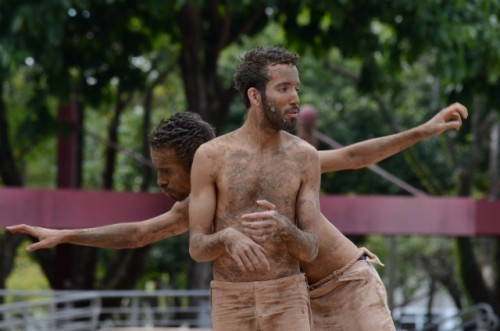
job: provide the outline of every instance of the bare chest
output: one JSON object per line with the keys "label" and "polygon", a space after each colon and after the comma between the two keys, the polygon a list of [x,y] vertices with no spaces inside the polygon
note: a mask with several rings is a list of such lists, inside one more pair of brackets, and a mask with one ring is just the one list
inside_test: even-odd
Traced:
{"label": "bare chest", "polygon": [[217,183],[218,197],[218,205],[225,207],[220,212],[240,215],[244,213],[256,211],[258,207],[255,201],[263,199],[273,203],[281,212],[290,216],[294,216],[296,198],[301,185],[301,175],[300,168],[295,158],[283,153],[268,154],[264,156],[242,151],[236,151],[228,154],[225,162],[220,166]]}

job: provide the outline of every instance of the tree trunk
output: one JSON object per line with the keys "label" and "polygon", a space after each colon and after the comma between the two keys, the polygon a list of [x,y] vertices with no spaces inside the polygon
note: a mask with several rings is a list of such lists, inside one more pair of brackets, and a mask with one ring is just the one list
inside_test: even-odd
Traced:
{"label": "tree trunk", "polygon": [[4,82],[0,81],[0,178],[5,186],[23,186],[23,181],[20,174],[15,166],[15,162],[12,151],[12,146],[10,142],[9,135],[9,129],[7,121],[7,110],[3,95],[3,83]]}
{"label": "tree trunk", "polygon": [[[22,242],[24,238],[24,236],[17,234],[12,234],[7,232],[0,236],[0,252],[2,252],[2,259],[0,262],[0,289],[6,289],[6,280],[13,268],[17,250],[19,246]],[[0,305],[4,303],[4,297],[0,295]]]}
{"label": "tree trunk", "polygon": [[[16,169],[10,141],[7,119],[7,110],[3,95],[3,83],[0,79],[0,178],[5,186],[23,186],[23,181],[21,175]],[[2,258],[0,264],[0,288],[5,289],[6,287],[6,280],[13,267],[17,249],[24,237],[20,235],[15,235],[5,232],[0,232],[0,250]],[[0,306],[4,301],[4,297],[0,295]]]}
{"label": "tree trunk", "polygon": [[[202,17],[202,12],[200,7],[196,5],[185,5],[181,11],[179,21],[180,27],[183,32],[181,38],[182,47],[179,58],[188,108],[187,110],[199,113],[203,119],[212,124],[219,132],[227,117],[230,102],[235,94],[235,90],[231,86],[224,89],[217,73],[217,62],[221,51],[226,44],[226,33],[218,34],[214,31],[220,31],[224,24],[221,18],[216,15],[207,15],[210,17]],[[204,25],[208,25],[206,33],[211,39],[204,39]],[[214,5],[212,0],[209,5]]]}
{"label": "tree trunk", "polygon": [[[489,197],[492,200],[498,200],[500,197],[500,124],[497,120],[492,127],[490,139],[490,177],[492,186],[490,190]],[[495,284],[494,289],[493,287],[494,309],[498,314],[500,311],[500,239],[496,238],[494,241],[494,249],[492,262],[493,266],[492,268],[493,272],[493,284]]]}
{"label": "tree trunk", "polygon": [[[141,153],[144,159],[149,159],[149,139],[148,139],[151,128],[152,105],[153,103],[153,92],[156,86],[163,82],[170,72],[172,68],[168,67],[167,69],[161,70],[159,74],[147,88],[145,92],[144,100],[143,104],[144,112],[144,116],[142,130],[142,148]],[[141,186],[141,191],[147,191],[153,176],[152,166],[143,165],[143,176]]]}
{"label": "tree trunk", "polygon": [[[467,163],[459,168],[459,175],[458,192],[459,196],[470,196],[472,191],[474,175],[482,155],[480,155],[481,147],[487,136],[493,124],[492,119],[491,112],[485,111],[485,100],[483,96],[477,96],[474,100],[470,119],[471,125],[471,133],[472,137],[469,155],[467,159]],[[460,237],[455,239],[456,246],[458,251],[458,262],[459,274],[469,298],[475,303],[485,302],[491,304],[498,313],[499,300],[495,298],[493,289],[489,288],[484,278],[481,267],[474,251],[474,246],[471,238]]]}
{"label": "tree trunk", "polygon": [[498,200],[500,197],[500,122],[496,121],[492,126],[490,137],[490,160],[489,165],[490,179],[491,187],[489,191],[488,197],[493,200]]}
{"label": "tree trunk", "polygon": [[473,303],[485,302],[494,305],[491,289],[490,291],[483,277],[482,271],[475,255],[472,242],[470,238],[459,237],[456,240],[457,247],[460,253],[460,258],[459,271],[464,285]]}
{"label": "tree trunk", "polygon": [[[112,118],[109,124],[108,129],[108,135],[107,139],[112,145],[117,146],[119,145],[118,140],[118,131],[120,124],[122,112],[128,102],[124,100],[124,95],[121,91],[120,84],[117,89],[116,98],[116,102]],[[109,143],[105,149],[105,166],[102,177],[103,189],[108,190],[112,190],[114,187],[114,175],[116,163],[117,153],[116,148],[113,148]]]}

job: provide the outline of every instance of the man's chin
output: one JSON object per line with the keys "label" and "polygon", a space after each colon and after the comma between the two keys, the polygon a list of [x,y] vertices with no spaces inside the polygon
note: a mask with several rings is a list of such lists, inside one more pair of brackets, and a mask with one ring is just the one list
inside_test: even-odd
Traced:
{"label": "man's chin", "polygon": [[179,202],[182,201],[183,201],[190,195],[178,195],[175,197],[173,197],[171,198]]}
{"label": "man's chin", "polygon": [[176,201],[182,201],[184,200],[189,196],[184,194],[179,194],[175,192],[162,191],[163,194],[167,197]]}

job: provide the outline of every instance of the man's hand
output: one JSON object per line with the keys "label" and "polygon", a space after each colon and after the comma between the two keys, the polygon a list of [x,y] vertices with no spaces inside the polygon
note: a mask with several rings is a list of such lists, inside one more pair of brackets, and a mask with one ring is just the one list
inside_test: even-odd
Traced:
{"label": "man's hand", "polygon": [[[314,233],[305,232],[299,229],[296,224],[278,211],[275,205],[268,201],[264,200],[258,200],[257,203],[266,210],[247,214],[241,216],[243,220],[242,224],[244,233],[253,240],[258,243],[263,243],[271,241],[279,241],[286,245],[289,253],[300,261],[310,262],[317,254],[318,250],[317,246],[318,234]],[[303,248],[309,246],[313,247],[309,250]]]}
{"label": "man's hand", "polygon": [[467,109],[461,103],[455,103],[443,109],[437,114],[427,122],[424,124],[431,134],[433,136],[438,135],[448,130],[453,129],[458,131],[462,125],[462,119],[467,119],[468,115]]}
{"label": "man's hand", "polygon": [[265,249],[260,245],[239,231],[232,228],[227,228],[225,238],[226,250],[243,272],[256,272],[260,270],[270,270],[270,265],[267,259]]}
{"label": "man's hand", "polygon": [[51,248],[60,244],[62,239],[61,230],[57,230],[31,226],[23,224],[18,225],[9,226],[5,229],[12,233],[22,234],[26,234],[38,238],[39,242],[30,245],[25,249],[29,252],[32,252],[41,249]]}
{"label": "man's hand", "polygon": [[275,205],[266,200],[258,200],[257,203],[266,210],[264,211],[256,212],[248,214],[242,215],[243,222],[242,223],[244,229],[244,233],[248,235],[250,238],[259,243],[265,242],[269,240],[276,240],[276,238],[286,236],[289,232],[287,230],[291,223],[281,214],[276,209]]}

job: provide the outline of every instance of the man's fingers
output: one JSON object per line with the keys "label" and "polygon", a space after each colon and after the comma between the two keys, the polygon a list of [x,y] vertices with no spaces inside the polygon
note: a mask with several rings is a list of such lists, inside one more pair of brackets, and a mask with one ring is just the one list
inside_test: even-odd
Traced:
{"label": "man's fingers", "polygon": [[244,261],[242,259],[243,255],[242,257],[236,250],[230,249],[228,251],[230,255],[242,272],[247,272]]}
{"label": "man's fingers", "polygon": [[249,222],[249,226],[244,228],[243,230],[244,234],[248,236],[249,238],[258,243],[261,243],[262,241],[262,237],[266,237],[265,236],[267,232],[260,228],[252,228],[250,227],[254,224],[250,223]]}
{"label": "man's fingers", "polygon": [[257,204],[258,204],[262,207],[268,210],[275,210],[276,208],[276,206],[270,202],[266,200],[257,200]]}
{"label": "man's fingers", "polygon": [[468,112],[466,107],[459,103],[455,103],[450,106],[446,108],[447,113],[448,112],[450,112],[454,115],[452,116],[458,116],[465,119],[468,117]]}
{"label": "man's fingers", "polygon": [[33,244],[32,244],[26,247],[26,251],[31,252],[33,252],[42,248],[46,248],[39,243],[35,243]]}
{"label": "man's fingers", "polygon": [[267,259],[262,252],[260,252],[258,248],[256,248],[249,252],[247,257],[251,264],[250,268],[247,268],[252,271],[256,271],[261,270],[265,268],[267,269],[267,265],[269,265]]}
{"label": "man's fingers", "polygon": [[267,216],[268,214],[268,212],[253,212],[255,213],[246,214],[242,215],[241,218],[247,220],[258,220],[263,218]]}
{"label": "man's fingers", "polygon": [[464,106],[458,103],[456,103],[449,106],[443,110],[441,119],[445,123],[441,123],[441,127],[440,132],[453,129],[457,131],[461,128],[462,124],[462,119],[466,119],[468,115],[467,110]]}
{"label": "man's fingers", "polygon": [[244,232],[245,234],[255,241],[257,240],[262,241],[274,236],[275,232],[271,227],[257,228],[253,228],[249,227],[245,227]]}
{"label": "man's fingers", "polygon": [[251,228],[252,224],[250,223],[248,227],[245,227],[244,232],[246,235],[251,236],[258,236],[264,234],[264,232],[262,229],[256,228]]}
{"label": "man's fingers", "polygon": [[462,118],[458,112],[453,112],[450,116],[452,117],[448,120],[450,121],[457,122],[461,124],[462,122]]}
{"label": "man's fingers", "polygon": [[270,271],[270,265],[267,259],[265,249],[257,243],[253,242],[254,243],[244,248],[240,247],[239,249],[230,250],[230,254],[233,259],[242,272],[254,272],[265,269]]}
{"label": "man's fingers", "polygon": [[244,263],[243,262],[237,255],[235,256],[233,256],[233,258],[237,264],[241,271],[246,273],[247,271],[247,270]]}
{"label": "man's fingers", "polygon": [[247,229],[259,229],[270,228],[273,226],[272,225],[271,221],[259,220],[250,219],[242,222],[242,226]]}
{"label": "man's fingers", "polygon": [[241,256],[241,258],[245,266],[246,270],[252,272],[256,271],[255,260],[251,253],[247,252],[243,252]]}
{"label": "man's fingers", "polygon": [[458,130],[462,125],[462,119],[460,115],[456,114],[454,114],[456,125],[456,129]]}
{"label": "man's fingers", "polygon": [[22,224],[20,225],[8,226],[7,225],[6,230],[12,233],[16,233],[29,234],[29,233],[27,230],[27,229],[26,225]]}
{"label": "man's fingers", "polygon": [[269,271],[270,269],[270,265],[265,254],[265,250],[262,246],[258,245],[254,250],[255,256],[257,260],[257,262],[260,266],[262,268],[258,268],[261,269],[263,268]]}
{"label": "man's fingers", "polygon": [[466,119],[468,116],[468,112],[466,107],[459,103],[455,103],[454,105],[455,105],[457,109],[460,113],[462,117]]}
{"label": "man's fingers", "polygon": [[264,235],[251,235],[251,239],[260,244],[266,242],[268,238],[268,236]]}

